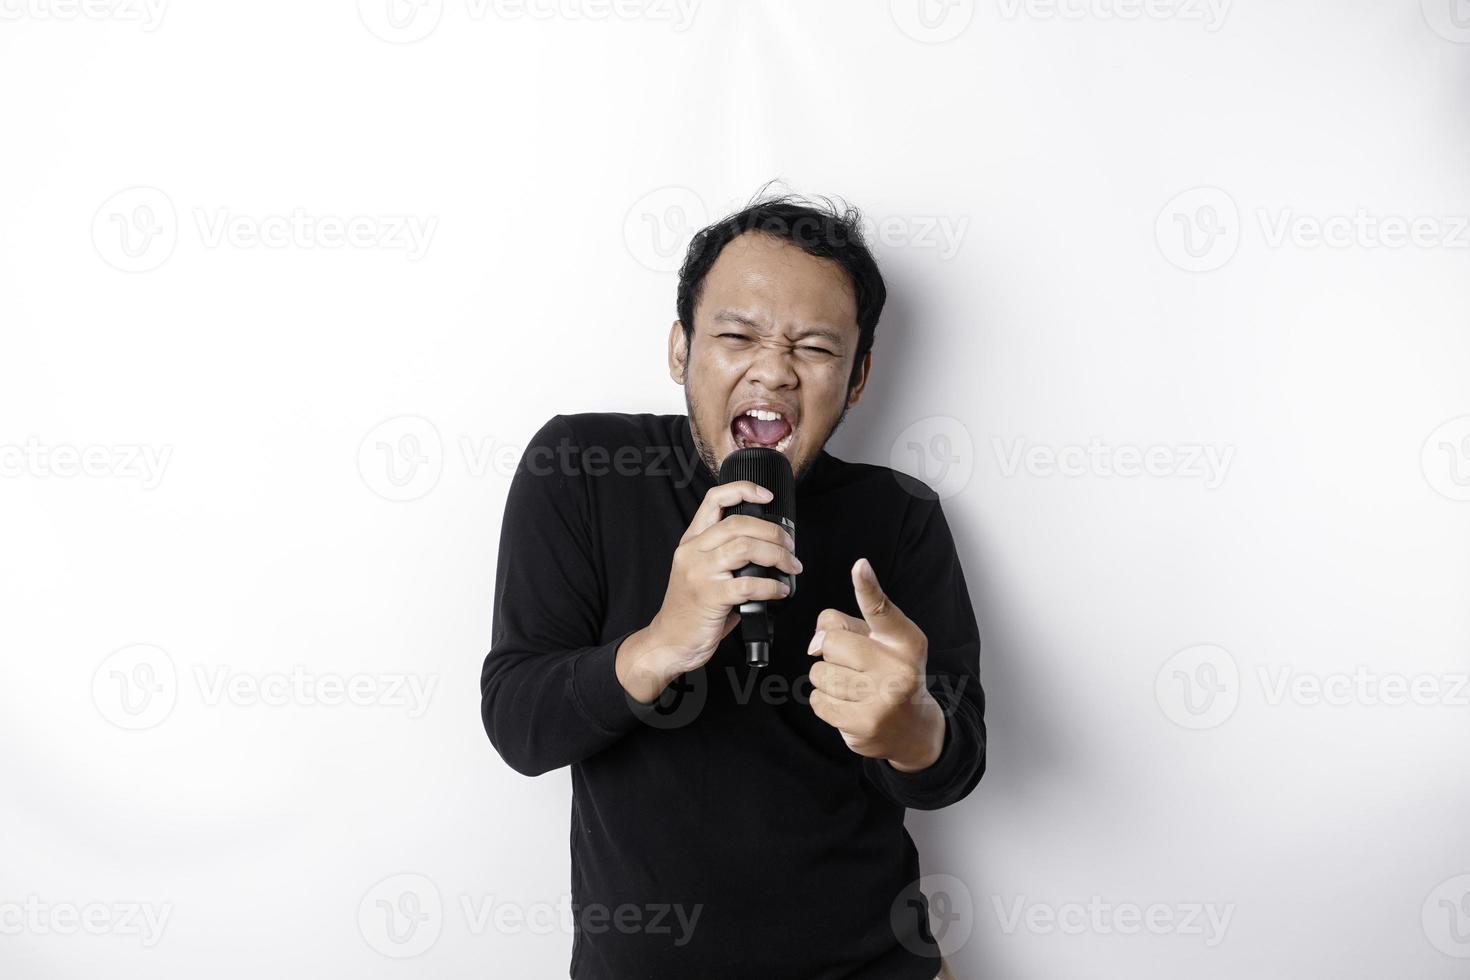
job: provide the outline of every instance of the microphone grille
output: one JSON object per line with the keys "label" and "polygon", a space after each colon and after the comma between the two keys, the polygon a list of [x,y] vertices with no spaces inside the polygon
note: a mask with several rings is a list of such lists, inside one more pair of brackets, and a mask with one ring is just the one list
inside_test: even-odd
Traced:
{"label": "microphone grille", "polygon": [[765,506],[767,514],[795,523],[795,487],[794,474],[787,456],[777,450],[764,447],[748,447],[736,450],[727,455],[720,468],[719,480],[721,484],[744,480],[749,480],[772,491],[773,500]]}

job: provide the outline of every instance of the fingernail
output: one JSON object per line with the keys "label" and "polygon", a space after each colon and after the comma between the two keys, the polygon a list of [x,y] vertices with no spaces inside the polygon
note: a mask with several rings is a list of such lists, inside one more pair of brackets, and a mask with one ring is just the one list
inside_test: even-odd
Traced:
{"label": "fingernail", "polygon": [[763,499],[769,500],[773,498],[774,494],[770,489],[764,487],[760,487],[762,493]]}
{"label": "fingernail", "polygon": [[870,582],[876,582],[875,574],[869,561],[864,557],[860,562],[859,575],[866,580]]}
{"label": "fingernail", "polygon": [[819,630],[814,635],[807,651],[808,655],[814,655],[820,648],[825,636],[825,630]]}
{"label": "fingernail", "polygon": [[800,559],[793,556],[794,563],[796,571],[800,572],[804,567]]}

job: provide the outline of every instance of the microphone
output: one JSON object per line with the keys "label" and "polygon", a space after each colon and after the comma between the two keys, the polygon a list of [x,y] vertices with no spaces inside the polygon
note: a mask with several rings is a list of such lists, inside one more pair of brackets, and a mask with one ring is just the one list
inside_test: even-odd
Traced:
{"label": "microphone", "polygon": [[[720,466],[719,483],[723,484],[747,479],[771,491],[773,499],[767,503],[743,501],[722,510],[722,517],[737,515],[755,516],[778,524],[795,540],[795,481],[790,462],[782,452],[768,447],[747,447],[730,452]],[[774,636],[773,610],[769,607],[778,600],[755,600],[742,603],[739,608],[747,665],[758,667],[768,665],[770,645]],[[786,599],[796,594],[796,576],[783,570],[754,563],[749,563],[734,573],[738,577],[765,577],[785,582],[790,589]]]}

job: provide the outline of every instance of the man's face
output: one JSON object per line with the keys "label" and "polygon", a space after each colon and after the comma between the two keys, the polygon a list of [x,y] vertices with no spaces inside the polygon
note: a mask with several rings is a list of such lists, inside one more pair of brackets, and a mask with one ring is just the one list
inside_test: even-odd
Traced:
{"label": "man's face", "polygon": [[[854,294],[846,271],[833,260],[813,257],[789,241],[766,233],[746,232],[727,244],[706,276],[694,317],[692,351],[686,344],[681,322],[675,320],[668,340],[671,377],[684,386],[693,439],[706,465],[716,475],[727,454],[745,445],[768,445],[784,453],[800,481],[849,407],[858,403],[872,357],[865,354],[857,384],[847,390],[859,338]],[[760,420],[746,415],[750,408],[779,412],[780,420]]]}

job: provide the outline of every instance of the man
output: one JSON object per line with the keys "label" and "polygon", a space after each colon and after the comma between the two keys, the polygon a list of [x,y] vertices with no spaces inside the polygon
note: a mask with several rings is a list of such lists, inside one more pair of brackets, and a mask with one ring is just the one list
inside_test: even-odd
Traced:
{"label": "man", "polygon": [[[668,355],[671,377],[684,387],[688,415],[593,413],[555,416],[532,438],[509,490],[498,558],[492,645],[482,672],[482,717],[489,739],[511,768],[528,776],[572,766],[572,900],[575,928],[570,976],[584,980],[927,980],[948,975],[929,927],[917,851],[903,824],[905,808],[938,809],[966,797],[984,774],[986,739],[978,631],[947,521],[931,488],[885,467],[837,460],[822,448],[865,388],[886,287],[860,233],[859,216],[785,197],[758,202],[696,234],[682,268]],[[722,459],[746,444],[784,452],[797,476],[795,541],[773,522],[721,513],[738,502],[769,499],[754,482],[716,483]],[[746,666],[736,610],[747,599],[775,600],[775,637],[766,667]],[[774,580],[733,574],[750,562],[798,574],[793,596]]]}

